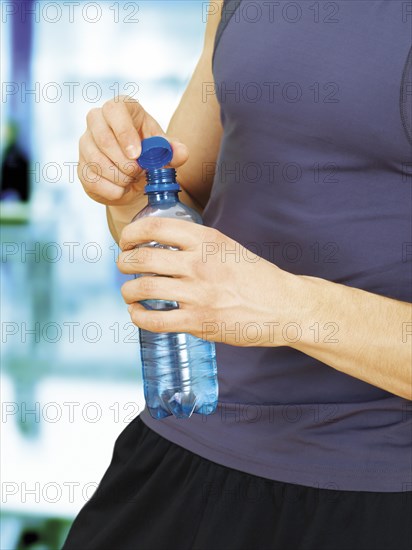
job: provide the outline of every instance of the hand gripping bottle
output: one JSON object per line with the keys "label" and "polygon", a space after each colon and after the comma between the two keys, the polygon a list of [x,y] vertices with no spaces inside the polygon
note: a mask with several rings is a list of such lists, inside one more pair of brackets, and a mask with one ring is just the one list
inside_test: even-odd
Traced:
{"label": "hand gripping bottle", "polygon": [[[179,418],[189,417],[194,413],[208,415],[216,410],[218,395],[217,370],[214,343],[206,341],[186,333],[153,333],[139,328],[140,349],[143,372],[144,394],[148,409],[152,417],[158,419],[173,415]],[[180,201],[178,195],[180,187],[176,180],[176,171],[172,168],[162,168],[170,162],[173,154],[169,142],[161,137],[153,137],[142,140],[142,152],[137,162],[146,172],[146,180],[145,193],[148,197],[148,205],[136,215],[132,221],[148,216],[171,218],[202,224],[202,218],[198,213]],[[177,302],[164,299],[154,300],[150,299],[139,302],[147,309],[165,311],[180,308]],[[139,246],[149,246],[174,250],[179,254],[178,249],[152,241]]]}

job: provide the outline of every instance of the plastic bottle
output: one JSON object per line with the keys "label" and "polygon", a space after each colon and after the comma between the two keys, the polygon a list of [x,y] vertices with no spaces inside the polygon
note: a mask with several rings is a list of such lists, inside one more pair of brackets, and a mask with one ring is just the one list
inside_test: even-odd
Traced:
{"label": "plastic bottle", "polygon": [[[153,333],[139,328],[140,348],[145,400],[151,416],[158,419],[173,415],[179,418],[189,417],[194,413],[208,415],[216,410],[218,395],[217,369],[214,343],[206,341],[186,333]],[[174,218],[200,224],[203,220],[198,213],[180,201],[178,195],[180,187],[176,180],[176,171],[172,168],[162,168],[170,162],[173,154],[169,142],[161,137],[153,137],[142,140],[142,152],[137,162],[146,172],[146,180],[145,193],[148,197],[148,205],[136,215],[132,221],[148,216]],[[157,310],[168,310],[180,308],[176,301],[162,300],[146,300],[140,302],[146,309]],[[178,249],[153,242],[141,246],[151,246],[176,250]]]}

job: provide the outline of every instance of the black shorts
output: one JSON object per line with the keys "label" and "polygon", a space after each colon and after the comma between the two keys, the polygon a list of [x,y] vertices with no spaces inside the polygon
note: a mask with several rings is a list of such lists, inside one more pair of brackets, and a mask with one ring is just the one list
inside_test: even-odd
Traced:
{"label": "black shorts", "polygon": [[74,522],[62,550],[335,550],[410,550],[412,546],[412,492],[392,493],[359,492],[312,488],[270,480],[225,467],[203,458],[163,438],[148,428],[138,416],[123,431],[116,440],[112,460],[96,491],[80,512]]}

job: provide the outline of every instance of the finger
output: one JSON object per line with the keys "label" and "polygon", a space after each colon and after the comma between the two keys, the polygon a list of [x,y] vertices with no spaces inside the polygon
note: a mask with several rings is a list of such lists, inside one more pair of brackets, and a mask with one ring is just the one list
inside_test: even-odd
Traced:
{"label": "finger", "polygon": [[186,267],[188,260],[184,251],[175,251],[145,246],[122,252],[119,256],[117,262],[118,269],[125,274],[156,273],[154,274],[178,277],[182,277],[190,270]]}
{"label": "finger", "polygon": [[154,311],[146,310],[143,305],[136,303],[130,305],[128,309],[131,319],[135,325],[142,329],[157,333],[166,332],[189,332],[192,325],[190,312],[183,309],[179,309],[167,311]]}
{"label": "finger", "polygon": [[141,142],[138,131],[141,127],[143,123],[145,115],[145,111],[137,101],[129,99],[127,103],[121,98],[117,98],[107,102],[103,105],[102,112],[105,121],[112,131],[121,149],[126,157],[131,160],[137,159],[141,151]]}
{"label": "finger", "polygon": [[[120,146],[112,130],[104,118],[102,109],[92,109],[87,116],[87,122],[88,130],[97,148],[116,165],[118,169],[125,174],[135,177],[141,176],[142,170],[135,161],[127,157]],[[82,147],[87,146],[89,140],[84,140]],[[86,138],[90,136],[86,133]]]}
{"label": "finger", "polygon": [[149,114],[146,111],[143,124],[139,129],[139,133],[142,139],[150,137],[159,136],[163,137],[168,140],[172,148],[173,155],[170,163],[165,167],[171,167],[176,168],[182,165],[188,160],[189,152],[187,146],[181,142],[179,138],[168,136],[163,130],[155,119]]}
{"label": "finger", "polygon": [[169,137],[168,140],[172,148],[173,154],[171,161],[166,167],[178,168],[185,163],[188,159],[189,155],[189,151],[187,146],[179,141],[178,139]]}
{"label": "finger", "polygon": [[[149,217],[139,219],[125,227],[122,232],[119,245],[122,250],[127,250],[133,248],[137,245],[153,241],[178,248],[182,250],[195,248],[202,236],[205,230],[204,226],[190,223],[186,221],[167,218]],[[212,236],[213,229],[207,228]]]}
{"label": "finger", "polygon": [[123,284],[121,291],[124,300],[126,304],[131,304],[139,301],[148,299],[178,301],[181,304],[187,302],[188,292],[188,288],[187,283],[183,284],[181,280],[172,277],[150,276],[144,276],[133,280],[130,280]]}
{"label": "finger", "polygon": [[104,204],[108,201],[116,201],[122,198],[127,193],[128,189],[115,184],[113,182],[106,179],[94,170],[95,167],[93,163],[87,163],[83,157],[81,156],[79,160],[78,171],[78,175],[81,182],[86,193],[93,199]]}
{"label": "finger", "polygon": [[117,185],[124,187],[135,181],[135,178],[125,174],[104,154],[101,151],[96,144],[92,135],[88,130],[82,139],[81,149],[83,158],[88,165],[93,168],[94,172],[100,175],[107,180],[112,182]]}

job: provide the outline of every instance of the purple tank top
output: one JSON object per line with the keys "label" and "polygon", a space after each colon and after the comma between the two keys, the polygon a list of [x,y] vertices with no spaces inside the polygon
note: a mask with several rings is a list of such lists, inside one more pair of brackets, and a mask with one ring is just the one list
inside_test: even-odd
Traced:
{"label": "purple tank top", "polygon": [[[205,224],[216,228],[283,269],[293,273],[318,277],[404,301],[411,302],[412,230],[411,224],[412,142],[411,100],[412,96],[411,11],[409,2],[393,0],[349,0],[341,1],[226,2],[215,42],[213,69],[224,132],[211,196],[204,213]],[[188,421],[171,417],[156,422],[145,410],[141,417],[147,425],[162,436],[216,463],[270,479],[329,489],[392,492],[412,490],[412,403],[343,373],[291,348],[245,348],[216,344],[220,393],[218,411],[210,416],[193,415]],[[333,318],[329,327],[320,327],[320,337],[334,339]]]}

